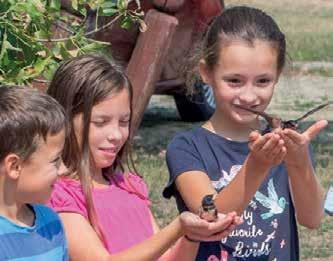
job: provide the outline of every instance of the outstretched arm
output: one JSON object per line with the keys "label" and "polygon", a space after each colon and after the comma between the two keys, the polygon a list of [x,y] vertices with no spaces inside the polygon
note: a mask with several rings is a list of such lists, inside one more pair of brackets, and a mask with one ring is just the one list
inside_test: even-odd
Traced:
{"label": "outstretched arm", "polygon": [[[184,212],[167,226],[146,240],[126,250],[110,255],[87,220],[82,215],[75,213],[59,213],[64,225],[69,248],[69,255],[71,260],[90,260],[113,261],[155,261],[174,244],[180,238],[184,235],[188,235],[190,239],[208,241],[215,241],[220,240],[231,232],[237,224],[240,224],[240,219],[236,217],[236,213],[232,213],[226,216],[220,214],[216,222],[208,222],[189,212]],[[194,243],[182,238],[163,258],[163,260],[194,260],[198,249],[198,243]]]}
{"label": "outstretched arm", "polygon": [[[226,213],[234,211],[241,215],[268,173],[271,167],[281,162],[287,152],[283,141],[279,135],[273,133],[269,133],[262,136],[256,132],[252,132],[250,135],[250,153],[246,159],[241,169],[236,176],[216,197],[215,202],[219,212]],[[197,213],[202,199],[205,195],[215,193],[215,191],[207,174],[201,171],[188,171],[178,176],[175,181],[177,188],[181,195],[187,206],[192,212]]]}
{"label": "outstretched arm", "polygon": [[290,187],[291,193],[295,207],[297,219],[300,224],[309,228],[317,228],[320,224],[321,219],[323,215],[323,211],[324,191],[315,175],[308,149],[309,144],[320,131],[327,126],[327,121],[323,120],[317,122],[311,126],[303,133],[299,133],[291,129],[285,129],[280,131],[280,134],[283,138],[285,142],[287,150],[287,154],[285,158],[285,162],[289,177]]}
{"label": "outstretched arm", "polygon": [[[183,228],[186,228],[187,232],[184,232],[190,240],[182,236],[161,258],[161,260],[166,261],[178,260],[187,261],[191,261],[195,260],[199,246],[199,241],[219,241],[223,238],[227,236],[234,230],[236,226],[242,223],[242,220],[237,216],[235,212],[229,213],[226,215],[219,213],[216,221],[212,223],[207,223],[198,216],[192,213],[187,211],[182,213],[179,217]],[[216,227],[220,227],[220,231],[217,233],[212,235],[210,231],[205,228],[207,224],[211,224]],[[205,233],[208,233],[209,232],[210,236],[206,236]]]}

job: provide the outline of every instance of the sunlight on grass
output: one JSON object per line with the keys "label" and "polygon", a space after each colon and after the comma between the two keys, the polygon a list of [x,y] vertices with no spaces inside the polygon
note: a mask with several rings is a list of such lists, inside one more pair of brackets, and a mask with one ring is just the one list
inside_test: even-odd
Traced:
{"label": "sunlight on grass", "polygon": [[[318,258],[322,258],[333,257],[333,218],[325,214],[324,218],[319,229],[317,230],[310,230],[306,228],[299,226],[300,244],[302,260],[310,260],[315,257]],[[319,163],[317,167],[317,174],[326,190],[327,191],[330,183],[332,183],[333,171],[333,163],[332,159],[333,155],[333,151],[331,151],[330,160],[328,165],[324,160],[323,164]]]}
{"label": "sunlight on grass", "polygon": [[239,5],[244,5],[253,6],[262,9],[273,17],[286,35],[287,41],[288,52],[293,60],[300,61],[333,61],[333,2],[331,1],[297,0],[285,0],[273,1],[251,0],[245,1],[239,0],[231,0],[226,2],[225,0],[226,6]]}

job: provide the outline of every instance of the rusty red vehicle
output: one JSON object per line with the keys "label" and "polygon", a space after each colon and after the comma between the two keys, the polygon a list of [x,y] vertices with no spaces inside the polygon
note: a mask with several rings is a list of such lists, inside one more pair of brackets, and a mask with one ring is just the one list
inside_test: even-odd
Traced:
{"label": "rusty red vehicle", "polygon": [[[188,97],[184,87],[185,83],[180,76],[181,67],[187,62],[185,58],[196,42],[200,40],[204,32],[213,18],[223,10],[224,6],[223,0],[141,0],[140,5],[145,14],[145,21],[148,27],[147,32],[139,32],[139,26],[133,26],[128,30],[123,29],[117,24],[95,34],[94,38],[111,43],[110,51],[114,57],[127,67],[127,72],[134,86],[134,115],[137,127],[152,94],[166,94],[174,97],[181,118],[186,121],[199,121],[208,119],[213,112],[215,106],[211,88],[199,81],[195,86],[196,92]],[[111,17],[100,18],[99,27],[109,22]],[[87,19],[87,28],[91,27],[91,21],[95,21],[93,10],[90,19]],[[70,1],[63,0],[62,5],[70,11]],[[128,8],[137,8],[137,1],[131,1]]]}

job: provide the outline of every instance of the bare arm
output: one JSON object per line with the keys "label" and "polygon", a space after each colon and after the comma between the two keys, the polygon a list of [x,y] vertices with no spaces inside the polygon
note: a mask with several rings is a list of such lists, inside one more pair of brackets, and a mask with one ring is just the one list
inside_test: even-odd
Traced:
{"label": "bare arm", "polygon": [[[164,261],[171,260],[182,260],[186,261],[188,260],[190,261],[195,260],[199,246],[199,243],[191,242],[183,237],[181,237],[175,244],[174,246],[173,246],[168,250],[164,254],[160,259]],[[151,213],[151,218],[153,226],[153,229],[155,234],[159,232],[160,230],[152,214]]]}
{"label": "bare arm", "polygon": [[[257,133],[252,133],[250,136],[250,153],[236,177],[217,195],[215,202],[219,212],[226,213],[233,211],[236,211],[239,215],[243,213],[244,210],[273,165],[278,164],[283,158],[286,152],[281,139],[277,134],[267,134],[263,136]],[[192,212],[197,213],[200,206],[201,200],[205,195],[214,193],[215,191],[207,174],[200,171],[189,171],[178,176],[175,182],[178,189],[187,206]]]}
{"label": "bare arm", "polygon": [[290,129],[286,129],[282,131],[282,135],[285,141],[287,149],[287,154],[285,160],[285,162],[288,173],[292,198],[295,206],[297,220],[300,224],[309,228],[317,228],[320,224],[323,213],[324,191],[320,183],[316,177],[315,172],[313,168],[308,149],[308,146],[310,142],[321,130],[327,126],[327,121],[319,121],[312,125],[303,134]]}
{"label": "bare arm", "polygon": [[[155,260],[170,248],[181,236],[185,234],[196,240],[213,241],[219,240],[228,235],[240,222],[235,213],[231,213],[225,216],[220,214],[216,222],[208,222],[189,212],[184,212],[166,227],[159,231],[155,221],[153,221],[153,227],[156,233],[145,241],[119,253],[110,255],[87,220],[79,214],[73,213],[59,213],[64,225],[69,247],[69,255],[71,260],[92,260],[111,261],[115,260],[120,261],[144,261]],[[194,260],[198,249],[198,243],[193,243],[183,238],[164,256],[164,260]]]}
{"label": "bare arm", "polygon": [[[324,203],[324,191],[314,172],[310,159],[305,159],[303,164],[300,167],[287,165],[287,169],[289,177],[290,187],[292,197],[295,208],[297,220],[302,225],[312,229],[318,228],[324,213],[323,205]],[[300,173],[302,173],[302,177],[300,179]]]}
{"label": "bare arm", "polygon": [[126,250],[119,253],[110,255],[102,243],[93,229],[85,218],[79,214],[73,213],[59,213],[64,225],[69,247],[69,255],[71,260],[82,260],[121,261],[140,261],[157,260],[159,256],[174,244],[178,238],[182,235],[180,220],[177,217],[170,225],[163,229],[158,233],[141,243]]}

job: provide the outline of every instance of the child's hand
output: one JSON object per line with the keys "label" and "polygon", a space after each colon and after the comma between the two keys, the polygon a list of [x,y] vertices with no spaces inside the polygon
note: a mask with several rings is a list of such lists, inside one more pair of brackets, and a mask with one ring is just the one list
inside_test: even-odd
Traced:
{"label": "child's hand", "polygon": [[191,239],[199,241],[218,241],[229,235],[231,231],[235,229],[235,227],[243,222],[242,220],[235,212],[229,213],[226,215],[219,213],[218,214],[217,220],[213,222],[209,222],[201,218],[197,215],[187,211],[180,214],[180,219],[183,231],[183,233]]}
{"label": "child's hand", "polygon": [[262,135],[256,131],[250,132],[249,141],[250,157],[256,161],[259,166],[265,167],[269,168],[282,162],[286,154],[286,148],[284,144],[284,141],[279,134],[275,133],[269,133]]}
{"label": "child's hand", "polygon": [[308,148],[309,144],[316,136],[321,130],[327,126],[328,122],[326,120],[322,120],[317,122],[310,126],[307,130],[302,133],[298,133],[297,131],[290,129],[279,130],[278,133],[283,138],[285,145],[287,149],[287,153],[285,159],[285,163],[300,166],[304,165],[304,160],[308,155]]}

